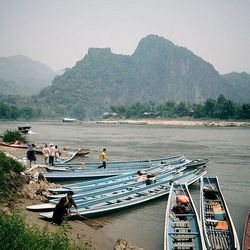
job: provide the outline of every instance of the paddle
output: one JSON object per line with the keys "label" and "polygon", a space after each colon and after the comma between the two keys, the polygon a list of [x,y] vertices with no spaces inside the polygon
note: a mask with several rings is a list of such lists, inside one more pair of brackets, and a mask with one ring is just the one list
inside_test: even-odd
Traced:
{"label": "paddle", "polygon": [[103,227],[103,225],[99,223],[94,220],[88,218],[82,215],[76,213],[73,215],[76,215],[88,221],[95,223],[96,225],[87,224],[90,226],[93,227]]}

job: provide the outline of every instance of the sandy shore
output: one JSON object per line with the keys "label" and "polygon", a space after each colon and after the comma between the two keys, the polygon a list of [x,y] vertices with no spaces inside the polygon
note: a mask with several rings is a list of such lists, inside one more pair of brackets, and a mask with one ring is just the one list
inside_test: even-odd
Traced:
{"label": "sandy shore", "polygon": [[142,119],[138,120],[101,120],[97,121],[85,122],[83,123],[110,124],[119,124],[140,125],[154,125],[175,126],[194,126],[205,127],[203,126],[210,127],[250,127],[250,121],[214,121],[193,120],[195,119],[189,120],[182,120],[176,119],[170,120],[156,119]]}

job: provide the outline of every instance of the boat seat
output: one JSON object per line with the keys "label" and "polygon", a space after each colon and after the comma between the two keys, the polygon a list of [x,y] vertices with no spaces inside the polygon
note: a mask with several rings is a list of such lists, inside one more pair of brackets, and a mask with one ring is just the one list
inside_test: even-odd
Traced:
{"label": "boat seat", "polygon": [[186,235],[190,237],[193,237],[191,236],[195,237],[199,235],[199,233],[197,232],[193,232],[190,230],[184,230],[186,231],[176,232],[172,232],[168,234],[172,237],[175,237],[179,235],[179,236],[183,236]]}
{"label": "boat seat", "polygon": [[173,222],[174,226],[182,227],[186,227],[190,226],[190,221],[175,221],[177,222]]}
{"label": "boat seat", "polygon": [[175,232],[179,233],[177,232],[184,233],[190,233],[191,231],[191,229],[189,228],[185,228],[181,227],[179,228],[174,228],[175,230]]}
{"label": "boat seat", "polygon": [[195,249],[196,247],[196,245],[192,243],[190,244],[186,244],[182,243],[184,244],[177,242],[179,243],[174,243],[173,245],[173,249]]}
{"label": "boat seat", "polygon": [[122,202],[127,201],[133,199],[133,197],[129,196],[130,197],[121,198],[117,199],[117,202]]}
{"label": "boat seat", "polygon": [[154,188],[153,190],[148,190],[148,192],[152,193],[156,192]]}
{"label": "boat seat", "polygon": [[188,241],[186,240],[190,241],[194,239],[195,237],[192,235],[178,235],[171,237],[176,241]]}

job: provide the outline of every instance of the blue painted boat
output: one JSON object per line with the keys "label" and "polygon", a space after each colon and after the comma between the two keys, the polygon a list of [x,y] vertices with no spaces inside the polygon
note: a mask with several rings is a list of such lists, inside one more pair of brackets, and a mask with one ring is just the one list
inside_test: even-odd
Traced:
{"label": "blue painted boat", "polygon": [[[55,164],[65,164],[69,162],[76,156],[77,152],[77,150],[70,150],[68,151],[67,151],[60,155],[60,156],[57,160],[56,162],[55,160]],[[50,167],[51,169],[55,169],[55,167]]]}
{"label": "blue painted boat", "polygon": [[168,159],[167,158],[163,161],[154,161],[146,163],[145,162],[140,164],[138,163],[134,164],[133,162],[130,166],[128,162],[126,162],[126,165],[121,164],[115,165],[111,167],[108,166],[107,169],[103,169],[91,168],[90,169],[86,168],[82,170],[76,170],[67,172],[53,171],[55,172],[44,173],[43,175],[47,180],[52,181],[57,181],[74,180],[88,178],[100,178],[114,176],[131,172],[137,171],[141,169],[145,169],[150,168],[155,164],[176,164],[184,162],[188,163],[191,161],[186,159],[182,156],[183,157],[172,157]]}
{"label": "blue painted boat", "polygon": [[[133,160],[125,161],[108,161],[107,164],[107,168],[112,168],[112,169],[116,167],[123,168],[127,168],[133,166],[140,166],[144,165],[144,169],[146,166],[150,166],[153,164],[157,164],[161,163],[164,164],[168,163],[172,161],[176,161],[185,156],[170,156],[172,157],[167,157],[156,159]],[[102,162],[84,162],[86,163],[80,162],[69,162],[63,163],[57,162],[59,163],[55,163],[55,167],[57,167],[69,169],[69,168],[76,169],[95,169],[102,164],[100,163]]]}
{"label": "blue painted boat", "polygon": [[169,194],[165,217],[164,236],[164,250],[187,249],[205,250],[206,248],[200,224],[199,217],[192,199],[186,184],[182,184],[178,182],[173,182]]}
{"label": "blue painted boat", "polygon": [[[177,180],[181,183],[187,183],[187,185],[191,184],[196,181],[207,172],[202,169],[198,170],[189,171],[183,174],[178,174],[174,177],[168,180],[164,179],[158,181],[149,185],[144,184],[144,185],[137,188],[127,188],[126,191],[115,194],[104,196],[100,195],[100,197],[90,198],[76,200],[76,204],[77,204],[80,215],[93,216],[101,215],[107,213],[112,212],[119,209],[122,209],[148,201],[165,195],[169,192],[170,188],[170,183]],[[50,219],[52,218],[53,212],[49,212],[47,213],[41,213],[40,216],[41,218]],[[72,213],[69,218],[81,218],[75,213],[76,211],[72,208]]]}
{"label": "blue painted boat", "polygon": [[201,178],[200,203],[200,213],[203,231],[207,249],[211,250],[220,249],[239,250],[240,247],[236,231],[225,200],[220,187],[219,182],[217,177],[205,177]]}
{"label": "blue painted boat", "polygon": [[119,175],[111,177],[108,177],[104,179],[97,179],[90,181],[86,181],[75,183],[64,185],[63,188],[59,188],[49,189],[50,193],[51,192],[55,194],[48,197],[50,198],[56,198],[61,197],[63,193],[66,193],[71,190],[72,191],[77,194],[83,192],[94,189],[98,189],[111,186],[112,187],[125,184],[132,183],[140,176],[144,176],[148,174],[152,174],[159,175],[165,172],[169,172],[185,167],[188,161],[184,161],[184,162],[178,164],[162,165],[157,165],[147,169],[136,171],[131,172],[126,174]]}
{"label": "blue painted boat", "polygon": [[[79,188],[67,188],[65,192],[72,191],[75,193],[74,200],[80,199],[89,200],[121,193],[128,191],[128,189],[133,189],[145,186],[146,180],[151,177],[157,178],[157,181],[169,180],[175,176],[183,174],[183,171],[187,168],[185,168],[184,164],[178,164],[169,166],[162,165],[151,168],[149,172],[144,171],[134,172],[128,176],[127,174],[118,176],[116,176],[116,180],[112,177],[100,180],[92,181],[87,181],[82,183],[83,185]],[[39,204],[27,207],[28,210],[42,210],[43,207],[46,211],[52,208],[49,204],[48,206]],[[63,194],[53,195],[49,198],[53,199],[48,202],[55,204],[59,201],[59,199],[66,195],[64,192]]]}

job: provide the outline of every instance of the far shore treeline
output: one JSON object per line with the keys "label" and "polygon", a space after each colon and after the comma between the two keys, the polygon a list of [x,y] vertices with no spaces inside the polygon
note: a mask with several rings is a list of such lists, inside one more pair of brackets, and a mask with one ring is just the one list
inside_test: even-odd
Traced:
{"label": "far shore treeline", "polygon": [[[217,99],[208,98],[204,103],[190,103],[170,101],[157,105],[153,102],[144,102],[146,103],[137,102],[121,106],[112,106],[106,111],[115,114],[117,118],[132,118],[136,119],[151,118],[190,118],[226,119],[250,119],[250,103],[239,104],[227,99],[224,95],[220,95]],[[55,119],[64,116],[64,113],[58,113],[54,116],[48,116],[42,107],[37,107],[34,105],[29,107],[16,104],[0,103],[0,120],[21,120],[44,119]],[[80,110],[79,109],[78,112],[72,115],[78,119]],[[46,106],[46,110],[48,108],[53,109],[53,107]]]}

